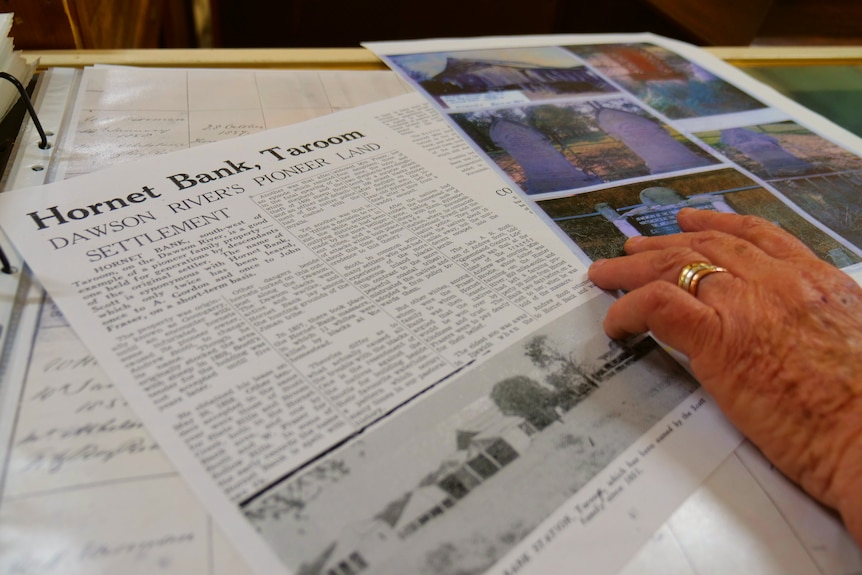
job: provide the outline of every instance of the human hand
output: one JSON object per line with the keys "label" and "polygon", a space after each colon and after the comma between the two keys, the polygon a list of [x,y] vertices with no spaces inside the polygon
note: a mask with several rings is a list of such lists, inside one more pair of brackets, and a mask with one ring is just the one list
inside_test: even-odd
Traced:
{"label": "human hand", "polygon": [[[846,274],[815,256],[800,240],[764,220],[749,216],[688,209],[679,212],[678,221],[684,233],[665,236],[631,238],[625,245],[627,256],[594,262],[588,273],[599,287],[627,292],[610,307],[603,327],[611,338],[618,339],[649,331],[659,340],[687,356],[693,373],[729,419],[778,468],[814,497],[840,511],[851,534],[862,546],[862,289]],[[682,267],[693,262],[707,262],[726,268],[730,273],[713,273],[701,279],[695,296],[676,286]]]}

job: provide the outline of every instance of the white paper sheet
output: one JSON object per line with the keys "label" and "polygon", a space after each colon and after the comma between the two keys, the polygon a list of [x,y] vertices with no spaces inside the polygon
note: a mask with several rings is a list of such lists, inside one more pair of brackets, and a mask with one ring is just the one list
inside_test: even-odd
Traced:
{"label": "white paper sheet", "polygon": [[621,254],[621,242],[629,236],[669,233],[674,212],[684,205],[759,215],[781,225],[805,241],[823,259],[857,274],[862,253],[862,234],[855,222],[862,209],[857,190],[862,183],[862,140],[695,47],[650,34],[623,35],[505,37],[369,43],[365,44],[421,92],[500,174],[522,190],[559,236],[589,260]]}

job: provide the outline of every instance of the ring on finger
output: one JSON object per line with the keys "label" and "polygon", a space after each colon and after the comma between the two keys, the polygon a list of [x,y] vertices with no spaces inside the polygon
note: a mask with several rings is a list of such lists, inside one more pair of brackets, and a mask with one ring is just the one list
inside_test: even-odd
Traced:
{"label": "ring on finger", "polygon": [[718,272],[729,272],[725,268],[704,262],[694,262],[684,266],[678,278],[678,286],[696,297],[698,285],[701,280],[708,275]]}

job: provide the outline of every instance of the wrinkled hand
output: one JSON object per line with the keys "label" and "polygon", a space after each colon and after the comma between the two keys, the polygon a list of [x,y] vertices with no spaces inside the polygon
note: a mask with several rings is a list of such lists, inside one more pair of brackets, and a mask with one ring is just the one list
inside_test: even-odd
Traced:
{"label": "wrinkled hand", "polygon": [[[612,305],[605,320],[606,334],[615,339],[649,331],[662,342],[687,355],[692,371],[726,415],[778,468],[818,500],[839,510],[856,541],[862,546],[862,289],[847,275],[814,255],[801,241],[764,220],[755,217],[686,209],[677,218],[684,233],[665,236],[632,238],[625,245],[627,256],[593,263],[589,277],[600,287],[628,292]],[[727,268],[730,273],[713,273],[701,279],[696,297],[675,286],[681,270],[687,263],[703,261]]]}

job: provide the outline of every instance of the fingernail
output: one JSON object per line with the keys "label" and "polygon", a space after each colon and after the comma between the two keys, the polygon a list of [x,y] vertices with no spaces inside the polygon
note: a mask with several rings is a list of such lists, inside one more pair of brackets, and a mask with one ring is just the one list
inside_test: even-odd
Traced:
{"label": "fingernail", "polygon": [[595,261],[590,265],[590,269],[597,269],[604,265],[608,260],[603,258],[604,259],[599,259]]}
{"label": "fingernail", "polygon": [[624,246],[624,250],[628,251],[630,248],[634,248],[638,244],[644,240],[644,236],[635,236],[626,240]]}

